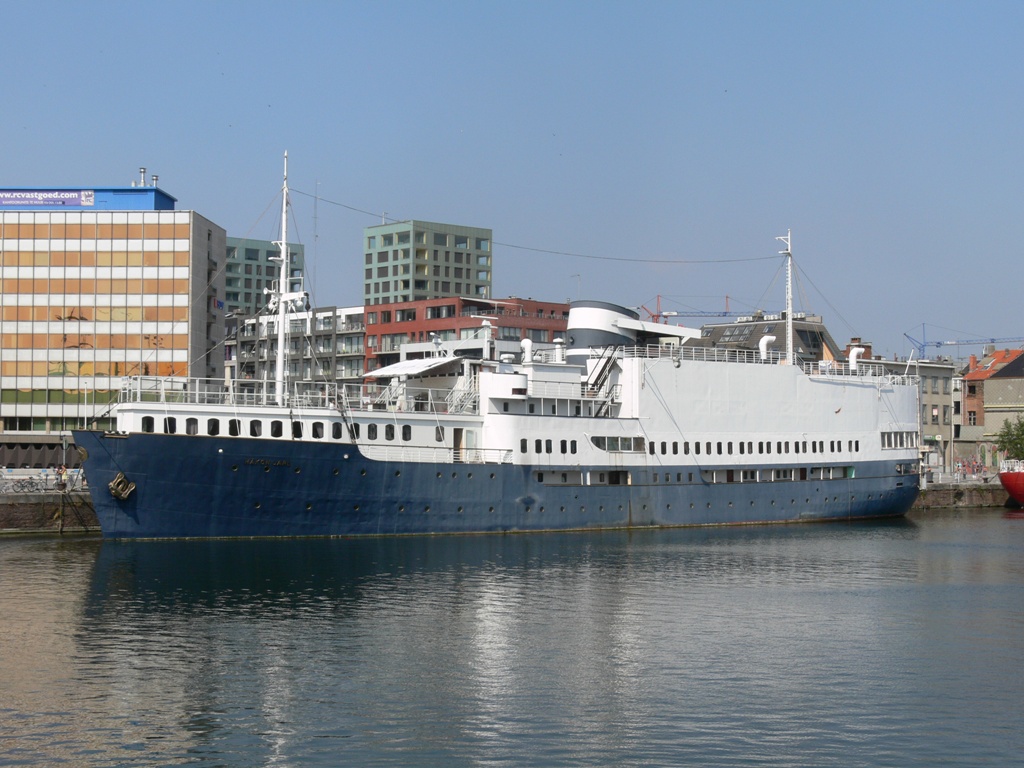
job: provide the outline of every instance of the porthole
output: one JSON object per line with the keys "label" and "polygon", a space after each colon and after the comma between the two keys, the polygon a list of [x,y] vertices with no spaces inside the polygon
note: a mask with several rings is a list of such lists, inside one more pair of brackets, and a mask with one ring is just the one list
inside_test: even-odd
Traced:
{"label": "porthole", "polygon": [[301,472],[301,468],[299,467],[295,467],[294,469],[294,473],[296,474],[300,474]]}
{"label": "porthole", "polygon": [[546,509],[542,506],[538,510],[540,514],[543,514],[545,510]]}
{"label": "porthole", "polygon": [[264,468],[264,472],[270,473],[270,467],[269,465],[265,465]]}
{"label": "porthole", "polygon": [[261,507],[261,503],[257,501],[257,502],[254,503],[254,508],[256,509],[260,509]]}
{"label": "porthole", "polygon": [[709,509],[713,506],[712,505],[709,501],[707,504],[707,508]]}
{"label": "porthole", "polygon": [[231,468],[233,472],[237,472],[238,470],[238,465],[236,464],[237,465],[232,465],[232,468]]}
{"label": "porthole", "polygon": [[491,472],[489,477],[493,480],[494,478],[495,480],[495,473]]}
{"label": "porthole", "polygon": [[396,470],[394,473],[395,478],[396,477],[400,477],[401,476],[401,472],[400,470]]}
{"label": "porthole", "polygon": [[452,478],[455,479],[456,479],[458,475],[456,474],[458,473],[454,472],[452,474]]}
{"label": "porthole", "polygon": [[460,505],[457,509],[457,511],[459,514],[463,513],[463,507]]}
{"label": "porthole", "polygon": [[565,507],[563,506],[560,507],[560,512],[565,512]]}
{"label": "porthole", "polygon": [[307,502],[305,506],[305,507],[307,511],[312,509],[312,504]]}
{"label": "porthole", "polygon": [[358,512],[360,509],[360,505],[357,504],[353,506],[353,510]]}
{"label": "porthole", "polygon": [[405,511],[405,506],[403,505],[399,505],[398,510],[401,513]]}
{"label": "porthole", "polygon": [[493,513],[495,511],[493,506],[491,507],[489,507],[489,513]]}
{"label": "porthole", "polygon": [[733,508],[734,506],[733,502],[730,501],[728,504],[729,509],[730,508]]}
{"label": "porthole", "polygon": [[367,472],[367,471],[365,468],[360,470],[360,475],[362,476],[366,476]]}
{"label": "porthole", "polygon": [[[689,506],[691,508],[689,509],[694,509],[695,507],[694,503],[691,502]],[[621,508],[620,506],[620,510],[621,512]]]}
{"label": "porthole", "polygon": [[474,473],[470,472],[468,473],[467,474],[467,479],[472,479]]}
{"label": "porthole", "polygon": [[430,512],[430,508],[431,509],[429,505],[426,505],[424,509],[425,512],[428,513]]}
{"label": "porthole", "polygon": [[332,471],[332,474],[336,476],[339,475],[339,470],[338,468],[334,468]]}

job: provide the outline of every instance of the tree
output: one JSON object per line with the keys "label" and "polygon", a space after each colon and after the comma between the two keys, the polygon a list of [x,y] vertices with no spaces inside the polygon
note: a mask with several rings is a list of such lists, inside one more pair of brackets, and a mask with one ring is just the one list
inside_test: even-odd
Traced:
{"label": "tree", "polygon": [[1024,419],[1018,415],[1015,424],[1006,419],[996,438],[996,445],[999,450],[1005,452],[1007,459],[1024,460]]}

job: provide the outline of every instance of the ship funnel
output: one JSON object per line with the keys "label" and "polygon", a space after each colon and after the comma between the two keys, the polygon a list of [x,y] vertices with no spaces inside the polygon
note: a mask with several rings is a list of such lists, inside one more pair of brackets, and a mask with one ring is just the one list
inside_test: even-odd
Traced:
{"label": "ship funnel", "polygon": [[767,360],[768,354],[768,348],[777,338],[773,335],[766,335],[761,338],[758,345],[760,354],[760,359],[762,362]]}
{"label": "ship funnel", "polygon": [[633,346],[636,341],[636,331],[621,326],[620,321],[636,321],[640,318],[637,312],[611,303],[585,300],[572,302],[567,323],[567,341],[566,360],[569,364],[585,366],[592,348],[600,349],[609,346]]}

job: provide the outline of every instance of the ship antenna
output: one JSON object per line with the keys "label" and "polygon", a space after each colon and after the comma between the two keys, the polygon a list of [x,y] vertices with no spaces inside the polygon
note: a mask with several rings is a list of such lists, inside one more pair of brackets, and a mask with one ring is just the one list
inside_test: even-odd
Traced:
{"label": "ship antenna", "polygon": [[277,405],[284,406],[285,334],[285,327],[287,307],[288,303],[284,296],[288,262],[287,251],[287,212],[289,195],[288,188],[288,155],[286,150],[284,156],[284,171],[282,195],[281,242],[274,243],[280,247],[279,257],[271,257],[271,260],[280,260],[276,295],[278,308],[277,351],[275,378]]}
{"label": "ship antenna", "polygon": [[786,257],[786,364],[794,365],[793,352],[794,345],[792,282],[792,262],[791,239],[791,230],[787,229],[787,236],[779,236],[775,238],[785,244],[785,250],[778,252]]}

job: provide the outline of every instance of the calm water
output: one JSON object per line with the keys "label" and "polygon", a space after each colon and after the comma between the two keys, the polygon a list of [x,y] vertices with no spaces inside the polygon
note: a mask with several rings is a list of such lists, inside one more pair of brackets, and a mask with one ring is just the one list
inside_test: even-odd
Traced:
{"label": "calm water", "polygon": [[554,765],[849,766],[1022,765],[1024,749],[1024,520],[1007,520],[998,512],[976,511],[884,525],[825,525],[598,534],[413,538],[403,540],[103,543],[94,539],[0,539],[0,765],[401,766]]}

